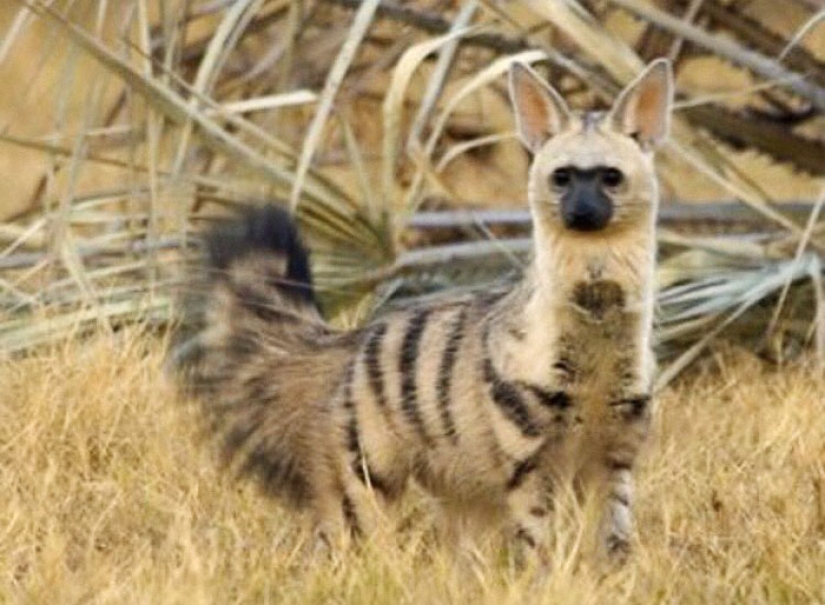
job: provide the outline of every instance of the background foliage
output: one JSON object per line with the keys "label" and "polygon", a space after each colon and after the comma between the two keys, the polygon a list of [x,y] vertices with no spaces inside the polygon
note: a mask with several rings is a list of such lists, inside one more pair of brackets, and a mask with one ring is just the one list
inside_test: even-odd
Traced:
{"label": "background foliage", "polygon": [[7,185],[0,207],[0,347],[13,353],[70,334],[137,321],[167,322],[193,231],[234,205],[278,200],[294,209],[313,245],[315,270],[329,316],[342,325],[355,324],[390,297],[418,295],[449,286],[471,287],[519,270],[529,247],[524,199],[525,155],[515,140],[502,77],[513,60],[537,64],[576,106],[604,105],[650,58],[667,54],[675,61],[680,99],[672,138],[659,163],[666,201],[662,214],[661,325],[663,356],[679,356],[662,378],[668,380],[697,355],[711,337],[732,324],[759,349],[782,359],[810,343],[825,356],[825,306],[822,283],[825,110],[823,10],[814,0],[787,0],[780,14],[768,0],[619,0],[419,1],[183,0],[152,1],[14,0],[0,8],[0,73],[9,85],[0,106],[0,159]]}

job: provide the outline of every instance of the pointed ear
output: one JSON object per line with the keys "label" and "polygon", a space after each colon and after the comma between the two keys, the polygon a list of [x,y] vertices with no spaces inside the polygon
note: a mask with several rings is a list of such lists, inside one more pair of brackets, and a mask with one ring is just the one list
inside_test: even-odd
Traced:
{"label": "pointed ear", "polygon": [[636,139],[644,149],[651,149],[661,144],[668,135],[673,98],[673,83],[670,62],[662,58],[654,61],[632,82],[624,90],[617,99],[611,112],[611,118],[615,127],[622,132]]}
{"label": "pointed ear", "polygon": [[514,63],[509,71],[509,92],[515,115],[517,130],[522,142],[531,152],[536,153],[549,138],[559,133],[567,124],[570,119],[570,113],[564,100],[558,92],[548,85],[527,65]]}

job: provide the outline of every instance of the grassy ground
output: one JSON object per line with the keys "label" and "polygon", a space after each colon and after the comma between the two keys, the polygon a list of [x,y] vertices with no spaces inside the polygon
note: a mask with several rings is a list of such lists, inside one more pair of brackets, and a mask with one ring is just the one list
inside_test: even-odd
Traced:
{"label": "grassy ground", "polygon": [[433,545],[431,523],[420,498],[411,498],[400,513],[404,524],[390,547],[369,546],[336,562],[305,553],[309,535],[295,514],[279,509],[247,486],[238,485],[218,473],[207,448],[198,444],[191,410],[179,404],[161,375],[162,345],[155,337],[123,333],[62,346],[21,361],[0,362],[0,600],[4,603],[393,603],[646,603],[825,603],[825,378],[811,366],[775,371],[744,355],[728,352],[719,354],[662,396],[656,433],[640,473],[639,542],[635,557],[624,569],[610,573],[594,572],[578,552],[577,514],[560,523],[555,572],[548,577],[516,573],[490,553],[460,561]]}

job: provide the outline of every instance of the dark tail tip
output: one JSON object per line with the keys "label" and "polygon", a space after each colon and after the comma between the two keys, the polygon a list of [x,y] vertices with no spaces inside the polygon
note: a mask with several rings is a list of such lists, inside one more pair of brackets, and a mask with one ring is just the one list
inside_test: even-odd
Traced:
{"label": "dark tail tip", "polygon": [[261,280],[276,288],[284,295],[297,301],[315,305],[309,257],[294,221],[287,211],[274,205],[246,208],[240,217],[217,226],[206,234],[205,243],[209,267],[221,273],[228,271],[232,265],[253,255],[269,255],[286,260],[285,270],[277,275],[261,275]]}

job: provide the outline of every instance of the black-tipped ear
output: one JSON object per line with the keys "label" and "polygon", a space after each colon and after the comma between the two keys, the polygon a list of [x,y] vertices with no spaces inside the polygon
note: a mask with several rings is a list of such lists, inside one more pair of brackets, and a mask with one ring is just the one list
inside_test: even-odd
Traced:
{"label": "black-tipped ear", "polygon": [[509,92],[515,115],[517,130],[522,142],[531,152],[536,153],[545,142],[565,128],[570,119],[570,112],[564,100],[558,92],[542,80],[531,68],[524,64],[514,63],[509,70]]}
{"label": "black-tipped ear", "polygon": [[654,61],[632,82],[624,90],[617,99],[611,112],[611,118],[615,127],[622,132],[635,138],[644,149],[651,149],[660,145],[668,136],[673,100],[673,81],[670,60],[661,58]]}

